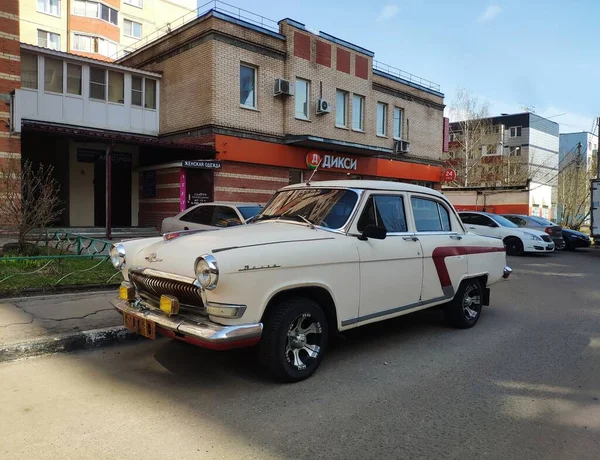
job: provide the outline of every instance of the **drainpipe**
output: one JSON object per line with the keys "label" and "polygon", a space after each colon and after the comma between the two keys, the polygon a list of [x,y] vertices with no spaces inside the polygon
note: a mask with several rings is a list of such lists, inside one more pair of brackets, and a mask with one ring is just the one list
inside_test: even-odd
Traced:
{"label": "drainpipe", "polygon": [[70,26],[71,6],[71,0],[67,0],[66,5],[67,9],[66,16],[66,27],[67,31],[66,36],[67,34],[66,45],[66,51],[69,52],[71,51],[71,30]]}
{"label": "drainpipe", "polygon": [[112,177],[111,178],[112,170],[112,155],[113,145],[111,142],[106,148],[106,153],[105,157],[106,165],[106,220],[106,238],[110,240],[112,238],[111,231],[111,217]]}

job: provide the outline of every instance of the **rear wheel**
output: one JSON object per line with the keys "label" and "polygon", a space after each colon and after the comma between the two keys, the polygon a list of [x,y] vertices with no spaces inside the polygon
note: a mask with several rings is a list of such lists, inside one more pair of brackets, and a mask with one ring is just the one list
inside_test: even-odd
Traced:
{"label": "rear wheel", "polygon": [[313,374],[319,366],[327,349],[329,332],[326,316],[318,304],[310,299],[297,297],[284,300],[274,307],[264,320],[264,330],[260,345],[260,355],[261,363],[273,378],[287,382],[296,382],[307,378]]}
{"label": "rear wheel", "polygon": [[522,241],[518,238],[514,237],[508,237],[504,242],[507,254],[514,256],[520,256],[523,254],[524,250]]}
{"label": "rear wheel", "polygon": [[447,306],[445,312],[447,321],[454,327],[464,329],[472,327],[476,324],[479,319],[482,309],[482,288],[479,279],[469,279],[462,282],[456,294],[453,299]]}

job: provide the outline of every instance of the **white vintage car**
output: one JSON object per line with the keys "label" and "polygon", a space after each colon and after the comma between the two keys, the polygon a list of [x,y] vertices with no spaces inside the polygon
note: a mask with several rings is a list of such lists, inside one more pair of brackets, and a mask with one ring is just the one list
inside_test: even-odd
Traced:
{"label": "white vintage car", "polygon": [[443,195],[431,189],[401,183],[351,180],[291,185],[278,191],[251,225],[212,231],[170,233],[157,238],[131,240],[114,245],[111,250],[112,264],[122,271],[125,279],[113,304],[123,315],[127,327],[151,339],[159,334],[207,348],[222,349],[260,345],[260,361],[275,378],[285,381],[297,381],[309,377],[321,363],[331,337],[338,332],[443,304],[449,323],[460,328],[471,328],[479,319],[483,305],[489,305],[489,286],[510,274],[502,241],[466,232],[453,207]]}

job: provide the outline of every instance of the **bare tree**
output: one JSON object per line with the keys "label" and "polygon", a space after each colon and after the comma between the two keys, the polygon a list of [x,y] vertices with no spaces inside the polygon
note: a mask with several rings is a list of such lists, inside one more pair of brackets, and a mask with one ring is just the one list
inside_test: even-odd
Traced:
{"label": "bare tree", "polygon": [[35,167],[29,159],[21,162],[19,157],[10,157],[0,165],[0,227],[6,232],[17,236],[18,250],[22,254],[25,250],[28,236],[32,230],[39,229],[35,241],[37,245],[47,226],[57,219],[62,212],[60,205],[59,192],[60,188],[58,183],[53,177],[53,167],[40,164]]}
{"label": "bare tree", "polygon": [[560,225],[568,228],[579,229],[584,222],[590,217],[591,194],[590,187],[590,180],[595,177],[595,173],[597,166],[597,157],[594,156],[590,165],[584,160],[580,152],[574,156],[570,156],[566,164],[562,165],[558,175],[558,201],[562,208]]}

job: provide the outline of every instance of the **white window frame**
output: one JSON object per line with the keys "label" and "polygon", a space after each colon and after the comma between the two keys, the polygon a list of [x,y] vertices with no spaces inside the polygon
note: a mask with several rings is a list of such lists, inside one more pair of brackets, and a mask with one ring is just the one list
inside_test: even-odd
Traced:
{"label": "white window frame", "polygon": [[[88,52],[108,57],[114,56],[118,51],[118,44],[114,42],[103,37],[87,34],[83,33],[73,32],[72,37],[72,49],[78,51]],[[85,37],[89,38],[90,42],[90,49],[83,49],[76,46],[79,37]],[[109,53],[108,47],[112,45],[114,48],[114,53]],[[101,51],[103,46],[106,47],[106,53]]]}
{"label": "white window frame", "polygon": [[[129,19],[124,19],[123,24],[123,34],[124,36],[136,39],[141,39],[143,36],[143,24]],[[133,34],[134,29],[134,25],[139,25],[140,34],[141,35],[137,36]],[[131,25],[130,29],[131,33],[128,34],[126,31],[126,23],[130,23]]]}
{"label": "white window frame", "polygon": [[[97,101],[101,101],[106,102],[108,101],[108,74],[107,69],[97,66],[91,66],[89,69],[89,76],[88,85],[89,99]],[[103,71],[104,73],[104,78],[103,83],[95,82],[91,81],[91,74],[92,68]],[[103,86],[103,99],[97,98],[92,96],[92,90],[91,92],[92,85],[99,85]]]}
{"label": "white window frame", "polygon": [[[335,126],[339,128],[346,128],[347,130],[348,124],[348,106],[349,92],[340,89],[336,89],[336,104],[335,109],[336,113],[335,122]],[[339,107],[338,106],[338,95],[343,95],[343,124],[339,124],[337,119]]]}
{"label": "white window frame", "polygon": [[[55,33],[51,32],[41,29],[37,29],[37,33],[38,45],[43,47],[55,50],[60,51],[61,45],[61,38],[60,34]],[[57,46],[56,48],[48,46],[52,41],[50,36],[55,36],[58,38],[57,42]],[[46,35],[46,46],[40,44],[40,32],[45,33]]]}
{"label": "white window frame", "polygon": [[[61,0],[57,0],[58,5],[57,6],[57,13],[55,14],[51,12],[51,0],[36,0],[36,11],[40,13],[45,14],[56,17],[61,17]],[[44,8],[42,9],[39,8],[41,2],[42,3],[44,4]]]}
{"label": "white window frame", "polygon": [[[361,95],[357,94],[352,94],[352,130],[359,132],[365,132],[364,128],[365,126],[365,97]],[[360,105],[359,110],[360,114],[359,119],[359,127],[356,127],[354,122],[355,120],[354,115],[356,107],[355,106],[356,101],[360,101]]]}
{"label": "white window frame", "polygon": [[[88,0],[77,0],[87,4],[89,3],[93,3],[97,5],[96,14],[95,16],[88,16],[86,7],[86,14],[82,15],[75,12],[75,0],[73,3],[71,14],[82,17],[95,18],[114,26],[119,27],[119,11],[111,6],[101,2]],[[111,15],[109,10],[109,20],[102,19],[102,7],[105,7],[115,12],[116,14],[116,22],[109,21]]]}
{"label": "white window frame", "polygon": [[[400,107],[394,107],[393,118],[393,136],[394,140],[402,140],[403,130],[404,110]],[[397,122],[396,113],[400,113],[399,121],[399,125],[397,125]],[[397,129],[399,135],[396,134]]]}
{"label": "white window frame", "polygon": [[[250,109],[257,109],[258,96],[257,92],[258,72],[258,67],[242,62],[240,62],[240,75],[239,79],[240,95],[239,101],[240,107]],[[251,104],[243,103],[241,100],[241,92],[242,88],[241,87],[242,83],[241,78],[241,73],[242,67],[249,69],[253,71],[253,91],[252,89],[253,96]]]}
{"label": "white window frame", "polygon": [[[377,102],[376,117],[376,135],[379,137],[387,137],[388,104],[381,102]],[[382,115],[383,119],[380,120],[379,115],[379,110],[381,106],[383,109]],[[381,132],[380,129],[380,121],[381,121],[381,128]]]}
{"label": "white window frame", "polygon": [[306,79],[300,78],[297,77],[295,83],[295,102],[297,99],[300,93],[298,89],[298,83],[302,82],[306,84],[306,92],[305,90],[306,97],[306,101],[305,110],[301,114],[297,111],[296,102],[294,103],[295,117],[296,119],[305,120],[305,121],[310,119],[310,81]]}
{"label": "white window frame", "polygon": [[134,2],[137,2],[134,0],[124,0],[124,3],[131,6],[138,8],[143,8],[143,0],[137,0],[137,1],[138,4],[139,2],[139,5]]}
{"label": "white window frame", "polygon": [[[512,138],[521,137],[522,133],[522,126],[513,126],[509,128],[509,137]],[[521,134],[518,133],[519,130],[521,130]],[[513,133],[513,129],[514,131],[514,136]]]}

